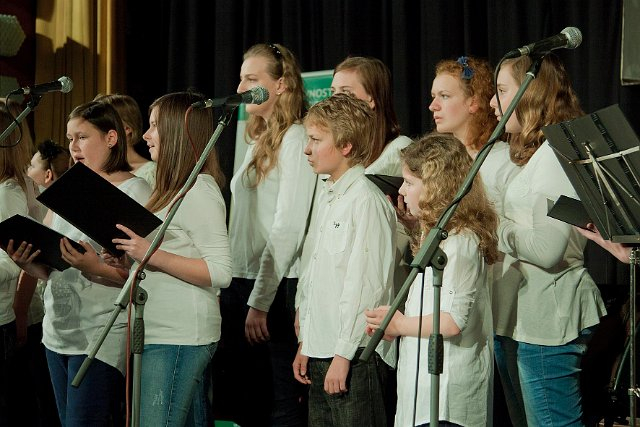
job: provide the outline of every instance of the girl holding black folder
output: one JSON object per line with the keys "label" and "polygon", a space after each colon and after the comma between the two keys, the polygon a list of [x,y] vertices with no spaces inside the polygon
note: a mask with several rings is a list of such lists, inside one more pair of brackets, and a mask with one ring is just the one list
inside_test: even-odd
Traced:
{"label": "girl holding black folder", "polygon": [[[226,225],[226,206],[220,190],[225,181],[215,151],[211,153],[193,185],[185,195],[181,190],[214,131],[215,122],[212,109],[189,109],[192,103],[204,100],[203,96],[182,92],[164,95],[153,102],[150,108],[149,128],[143,137],[146,141],[152,158],[157,163],[156,186],[146,207],[163,221],[177,199],[182,197],[182,202],[165,233],[162,243],[149,259],[146,270],[146,278],[142,285],[148,291],[148,302],[144,305],[145,343],[142,357],[140,419],[142,426],[199,426],[210,425],[207,414],[205,371],[216,349],[220,337],[221,319],[217,295],[218,290],[228,286],[231,280],[231,260]],[[149,249],[150,242],[123,226],[117,225],[130,239],[114,239],[118,249],[123,250],[138,263]],[[185,126],[185,113],[189,110],[187,129]]]}
{"label": "girl holding black folder", "polygon": [[[129,272],[105,264],[98,255],[100,247],[81,231],[54,213],[50,227],[80,244],[86,249],[83,254],[73,248],[67,239],[63,239],[60,246],[62,258],[72,266],[64,271],[52,271],[31,261],[41,252],[24,241],[15,250],[11,241],[8,250],[14,261],[30,274],[48,281],[44,296],[45,314],[43,322],[43,343],[46,347],[47,359],[61,423],[65,426],[105,425],[110,422],[118,426],[122,423],[121,405],[124,389],[126,322],[125,312],[117,319],[81,384],[77,388],[70,385],[84,359],[88,347],[113,310],[113,304]],[[98,102],[92,102],[76,107],[69,116],[67,131],[70,153],[74,163],[80,162],[140,203],[145,203],[151,192],[147,182],[131,174],[126,155],[125,133],[121,120],[112,106]]]}
{"label": "girl holding black folder", "polygon": [[[507,187],[503,196],[504,208],[498,227],[499,250],[505,253],[504,263],[511,270],[494,284],[493,309],[496,338],[495,355],[507,396],[521,394],[521,399],[508,401],[510,415],[519,410],[519,419],[526,419],[529,425],[581,425],[582,408],[579,381],[581,360],[592,331],[606,312],[599,290],[585,269],[583,261],[584,238],[570,225],[547,216],[547,200],[556,200],[562,195],[578,198],[572,186],[542,131],[544,126],[572,119],[583,114],[564,67],[555,55],[549,54],[543,59],[536,78],[532,81],[506,125],[511,160],[523,168]],[[497,93],[504,111],[511,103],[532,63],[528,56],[504,61],[498,75]],[[494,95],[490,103],[499,119],[502,113]],[[518,401],[525,407],[512,407]]]}

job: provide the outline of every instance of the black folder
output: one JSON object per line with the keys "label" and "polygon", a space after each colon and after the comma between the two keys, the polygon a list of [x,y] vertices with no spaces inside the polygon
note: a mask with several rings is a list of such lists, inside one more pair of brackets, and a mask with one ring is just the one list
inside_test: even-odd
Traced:
{"label": "black folder", "polygon": [[397,203],[397,199],[399,194],[399,190],[402,185],[403,181],[403,177],[398,177],[385,175],[373,174],[366,174],[366,177],[379,187],[382,192],[386,195],[390,196],[392,201],[394,205]]}
{"label": "black folder", "polygon": [[143,206],[86,166],[81,163],[76,163],[41,194],[36,198],[41,202],[92,239],[113,255],[120,256],[124,253],[117,249],[111,239],[118,238],[127,238],[126,234],[115,227],[116,224],[122,224],[141,236],[145,237],[163,222]]}
{"label": "black folder", "polygon": [[581,201],[562,195],[558,199],[548,212],[548,216],[584,229],[587,229],[587,224],[592,222],[584,206]]}
{"label": "black folder", "polygon": [[[70,265],[61,258],[60,241],[65,236],[53,230],[30,218],[17,214],[0,223],[0,245],[4,250],[10,239],[14,240],[14,248],[17,248],[23,241],[32,244],[32,253],[40,248],[41,252],[33,261],[42,264],[60,271],[67,269]],[[81,253],[85,252],[84,248],[78,243],[70,239],[68,239],[73,246]]]}

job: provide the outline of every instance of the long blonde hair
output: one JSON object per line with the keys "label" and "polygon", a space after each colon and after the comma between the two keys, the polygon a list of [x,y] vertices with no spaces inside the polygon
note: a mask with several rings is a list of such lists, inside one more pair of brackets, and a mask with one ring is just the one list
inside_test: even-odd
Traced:
{"label": "long blonde hair", "polygon": [[[569,77],[562,63],[555,54],[548,54],[543,60],[537,76],[528,87],[515,110],[516,116],[523,129],[520,133],[509,135],[510,152],[511,160],[518,165],[525,165],[545,140],[542,127],[575,118],[584,114],[580,106],[578,98],[571,85]],[[528,56],[523,56],[515,59],[508,59],[503,62],[503,67],[509,65],[514,79],[519,85],[524,81],[525,75],[532,63]]]}
{"label": "long blonde hair", "polygon": [[[189,128],[188,133],[185,127],[185,113],[192,103],[206,99],[202,95],[188,92],[179,92],[164,95],[153,102],[150,107],[150,111],[157,107],[156,121],[158,136],[160,140],[156,176],[156,185],[147,206],[150,211],[156,212],[167,206],[178,193],[186,182],[215,129],[215,122],[212,109],[192,109],[188,121]],[[225,178],[220,167],[216,151],[212,150],[201,172],[211,174],[221,189],[225,183]]]}
{"label": "long blonde hair", "polygon": [[[422,229],[426,234],[435,226],[440,216],[454,198],[470,169],[472,161],[463,144],[451,134],[430,133],[424,136],[401,151],[401,157],[404,164],[413,175],[421,179],[423,187],[419,202],[420,212],[418,216]],[[454,214],[446,227],[447,232],[460,232],[466,229],[474,233],[480,240],[478,247],[487,264],[493,264],[498,258],[497,241],[497,231],[498,218],[485,193],[483,184],[478,174],[469,193],[460,202]],[[414,250],[419,245],[414,244]]]}
{"label": "long blonde hair", "polygon": [[253,156],[248,165],[246,172],[248,177],[251,170],[255,170],[255,182],[251,184],[257,186],[271,170],[277,167],[277,158],[280,146],[284,135],[291,125],[300,122],[306,112],[305,98],[300,68],[294,55],[286,48],[279,44],[263,44],[255,44],[245,52],[243,59],[245,60],[251,57],[258,56],[265,58],[268,64],[267,71],[273,79],[283,78],[285,89],[276,99],[272,113],[267,122],[261,117],[250,115],[245,132],[249,140],[254,140]]}

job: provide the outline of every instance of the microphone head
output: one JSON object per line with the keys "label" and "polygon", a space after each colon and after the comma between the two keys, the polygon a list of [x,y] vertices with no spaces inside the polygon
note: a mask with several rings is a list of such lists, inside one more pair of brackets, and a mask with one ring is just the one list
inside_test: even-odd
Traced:
{"label": "microphone head", "polygon": [[582,36],[581,32],[578,28],[574,27],[567,27],[560,32],[565,35],[567,39],[567,43],[566,48],[571,49],[575,49],[581,44],[582,40]]}
{"label": "microphone head", "polygon": [[269,98],[269,93],[267,89],[261,86],[256,86],[250,90],[251,98],[251,99],[248,103],[257,104],[261,104],[268,100]]}
{"label": "microphone head", "polygon": [[63,76],[58,79],[58,80],[61,84],[61,89],[60,89],[62,93],[66,93],[70,92],[73,88],[73,84],[72,80],[68,77],[67,76]]}

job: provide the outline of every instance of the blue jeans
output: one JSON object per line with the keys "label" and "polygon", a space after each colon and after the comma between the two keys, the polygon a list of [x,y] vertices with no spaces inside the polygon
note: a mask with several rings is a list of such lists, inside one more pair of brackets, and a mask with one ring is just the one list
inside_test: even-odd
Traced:
{"label": "blue jeans", "polygon": [[[517,349],[517,368],[527,422],[531,426],[582,426],[582,406],[579,380],[581,359],[586,351],[587,344],[595,328],[587,328],[581,332],[578,338],[566,344],[557,346],[545,346],[512,341]],[[511,339],[501,337],[503,344]]]}
{"label": "blue jeans", "polygon": [[308,371],[311,381],[309,392],[309,427],[344,426],[383,427],[387,425],[384,394],[386,378],[389,369],[376,352],[366,362],[358,360],[363,349],[359,349],[352,360],[347,380],[347,387],[348,391],[342,394],[328,395],[324,389],[324,380],[333,358],[325,359],[310,358],[308,364]]}
{"label": "blue jeans", "polygon": [[140,417],[141,426],[159,427],[164,426],[206,426],[208,422],[207,417],[206,391],[204,373],[217,347],[217,342],[206,345],[197,346],[163,345],[150,344],[145,346],[142,357]]}
{"label": "blue jeans", "polygon": [[46,356],[61,424],[64,427],[105,426],[123,426],[124,417],[121,411],[125,387],[124,377],[119,370],[97,359],[93,360],[82,382],[76,389],[71,384],[86,356],[82,355],[64,355],[46,349]]}

